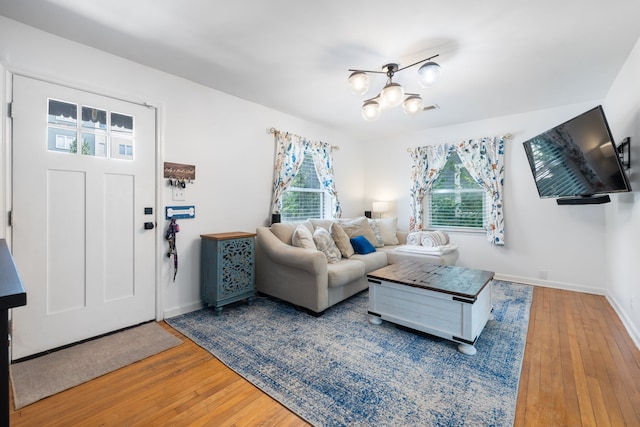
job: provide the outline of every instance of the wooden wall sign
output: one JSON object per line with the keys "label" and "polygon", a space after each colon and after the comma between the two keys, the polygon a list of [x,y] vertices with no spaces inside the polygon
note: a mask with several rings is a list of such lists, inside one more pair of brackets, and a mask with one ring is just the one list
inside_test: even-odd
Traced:
{"label": "wooden wall sign", "polygon": [[164,162],[164,173],[163,177],[166,178],[178,179],[187,180],[195,180],[195,165],[180,164],[178,163]]}

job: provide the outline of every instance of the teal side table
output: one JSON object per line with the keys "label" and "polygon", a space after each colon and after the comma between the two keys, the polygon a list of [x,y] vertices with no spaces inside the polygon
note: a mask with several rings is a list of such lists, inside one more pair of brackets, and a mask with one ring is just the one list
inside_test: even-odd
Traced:
{"label": "teal side table", "polygon": [[201,298],[206,305],[214,307],[217,314],[221,313],[224,305],[245,299],[249,304],[255,297],[255,238],[256,234],[243,232],[229,232],[227,233],[205,234],[201,236]]}

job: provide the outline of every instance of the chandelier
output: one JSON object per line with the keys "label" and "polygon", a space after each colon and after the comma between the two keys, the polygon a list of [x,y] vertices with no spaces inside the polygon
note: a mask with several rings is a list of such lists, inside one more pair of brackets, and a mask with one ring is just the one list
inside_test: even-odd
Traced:
{"label": "chandelier", "polygon": [[424,88],[428,87],[436,81],[440,72],[440,65],[431,60],[440,55],[435,55],[401,68],[395,63],[390,63],[383,66],[381,71],[351,69],[347,70],[352,72],[348,79],[348,83],[353,93],[357,95],[364,95],[369,88],[369,73],[386,74],[388,78],[386,84],[375,97],[365,100],[362,107],[362,115],[365,120],[372,121],[378,118],[382,111],[402,105],[405,113],[411,117],[423,111],[440,108],[436,105],[424,106],[421,96],[415,93],[406,93],[401,85],[392,81],[393,76],[397,73],[413,66],[423,63],[418,70],[418,83]]}

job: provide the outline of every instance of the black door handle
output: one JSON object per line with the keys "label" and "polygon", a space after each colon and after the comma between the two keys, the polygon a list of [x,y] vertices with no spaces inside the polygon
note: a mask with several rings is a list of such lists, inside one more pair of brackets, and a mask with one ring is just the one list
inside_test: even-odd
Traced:
{"label": "black door handle", "polygon": [[155,226],[153,222],[145,222],[144,225],[144,229],[146,230],[150,230],[154,228]]}

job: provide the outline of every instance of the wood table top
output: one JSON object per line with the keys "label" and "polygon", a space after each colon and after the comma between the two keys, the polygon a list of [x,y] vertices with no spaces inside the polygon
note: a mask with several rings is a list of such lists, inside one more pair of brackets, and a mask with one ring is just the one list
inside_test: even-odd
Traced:
{"label": "wood table top", "polygon": [[404,261],[392,264],[367,274],[367,278],[380,280],[441,292],[475,300],[484,287],[493,279],[494,272],[447,265],[426,264],[418,261]]}

